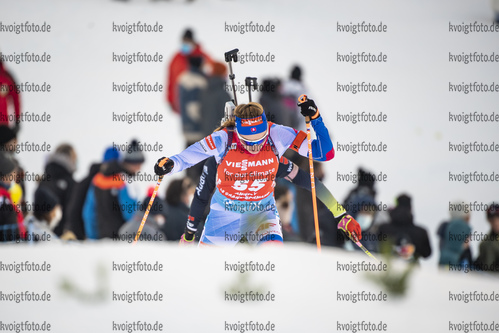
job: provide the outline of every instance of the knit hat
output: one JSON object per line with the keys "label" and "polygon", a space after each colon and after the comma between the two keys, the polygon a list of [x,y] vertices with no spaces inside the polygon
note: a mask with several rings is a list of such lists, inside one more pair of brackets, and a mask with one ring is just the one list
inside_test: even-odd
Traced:
{"label": "knit hat", "polygon": [[359,167],[358,172],[358,186],[365,186],[371,189],[374,189],[375,179],[376,179],[375,175]]}
{"label": "knit hat", "polygon": [[43,187],[39,187],[35,192],[34,201],[34,212],[49,212],[53,210],[55,206],[59,204],[59,200],[52,191],[48,189]]}
{"label": "knit hat", "polygon": [[301,74],[302,76],[301,68],[298,66],[294,66],[291,72],[291,79],[294,79],[298,81],[301,81]]}
{"label": "knit hat", "polygon": [[497,203],[494,203],[490,204],[488,209],[487,210],[487,218],[489,219],[495,216],[499,216],[499,204]]}
{"label": "knit hat", "polygon": [[397,206],[402,207],[409,208],[410,210],[411,206],[411,197],[405,194],[403,194],[397,197]]}
{"label": "knit hat", "polygon": [[275,78],[272,78],[268,79],[264,79],[261,87],[258,88],[260,88],[260,92],[272,95],[278,95],[279,93],[279,89],[281,85],[281,81],[279,79]]}
{"label": "knit hat", "polygon": [[140,164],[144,162],[145,160],[144,156],[140,147],[137,141],[138,140],[133,140],[129,146],[128,147],[127,151],[124,152],[123,157],[123,161],[124,163],[135,164]]}
{"label": "knit hat", "polygon": [[120,155],[118,150],[116,148],[112,147],[108,147],[105,151],[103,158],[103,162],[107,162],[113,160],[118,160]]}
{"label": "knit hat", "polygon": [[192,30],[188,28],[188,29],[185,30],[183,35],[182,38],[187,40],[191,40],[193,41],[194,39]]}
{"label": "knit hat", "polygon": [[0,177],[7,175],[14,171],[16,167],[15,163],[7,156],[2,152],[0,150]]}
{"label": "knit hat", "polygon": [[352,217],[357,218],[358,214],[361,210],[366,210],[372,212],[376,210],[376,203],[373,196],[363,193],[356,193],[351,197],[350,202],[347,203],[349,207],[348,212]]}

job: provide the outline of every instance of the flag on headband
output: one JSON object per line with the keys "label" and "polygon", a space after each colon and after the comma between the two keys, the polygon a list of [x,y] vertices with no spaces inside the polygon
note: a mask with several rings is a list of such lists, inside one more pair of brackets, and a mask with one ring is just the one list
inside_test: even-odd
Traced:
{"label": "flag on headband", "polygon": [[264,112],[263,114],[253,118],[243,119],[245,118],[240,118],[236,116],[236,126],[237,130],[240,135],[249,135],[262,133],[267,130],[267,120]]}

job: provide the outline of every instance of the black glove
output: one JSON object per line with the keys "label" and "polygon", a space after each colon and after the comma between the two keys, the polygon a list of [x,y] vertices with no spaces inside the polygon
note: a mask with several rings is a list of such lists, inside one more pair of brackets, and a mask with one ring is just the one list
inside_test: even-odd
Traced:
{"label": "black glove", "polygon": [[305,117],[310,117],[310,119],[314,119],[318,118],[320,114],[319,113],[318,109],[313,100],[305,98],[305,101],[297,103],[301,110],[301,114]]}
{"label": "black glove", "polygon": [[[170,159],[166,157],[161,157],[157,162],[154,167],[154,171],[156,175],[161,176],[168,174],[172,170],[174,166],[174,162]],[[164,160],[164,159],[168,160],[161,166],[160,167],[160,162]]]}
{"label": "black glove", "polygon": [[186,241],[192,241],[194,239],[195,235],[196,234],[192,231],[186,228],[185,227],[184,235],[183,235]]}

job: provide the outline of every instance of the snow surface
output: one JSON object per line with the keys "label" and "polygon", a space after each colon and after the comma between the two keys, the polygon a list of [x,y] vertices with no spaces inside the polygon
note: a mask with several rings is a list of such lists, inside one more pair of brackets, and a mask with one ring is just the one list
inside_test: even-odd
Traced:
{"label": "snow surface", "polygon": [[[474,291],[490,293],[497,290],[497,280],[488,277],[417,269],[409,280],[410,286],[405,297],[395,297],[389,294],[387,302],[360,302],[354,303],[337,301],[337,292],[345,293],[361,291],[379,293],[382,289],[367,278],[365,272],[352,273],[337,270],[337,265],[369,260],[364,254],[325,249],[319,254],[311,247],[304,245],[288,246],[284,248],[250,248],[243,245],[233,249],[186,249],[173,245],[167,246],[140,243],[136,245],[101,243],[91,245],[41,246],[36,249],[17,245],[4,246],[2,250],[4,264],[15,258],[17,263],[25,260],[51,263],[51,272],[2,272],[2,293],[26,291],[51,294],[51,302],[23,302],[7,306],[4,301],[1,306],[3,322],[23,321],[52,322],[52,332],[111,332],[113,320],[119,323],[137,321],[164,323],[164,332],[224,332],[225,323],[253,321],[265,322],[270,321],[276,325],[276,332],[337,332],[337,321],[343,324],[360,321],[382,322],[387,324],[388,332],[446,332],[450,321],[454,323],[480,321],[489,324],[494,320],[497,324],[497,307],[495,302],[449,302],[449,292],[456,293]],[[225,302],[225,291],[229,292],[233,289],[243,291],[247,290],[275,293],[275,302]],[[163,293],[164,302],[135,302],[131,303],[112,301],[112,291],[116,293],[134,292]],[[121,264],[134,262],[163,263],[163,272],[135,272],[131,273],[112,271],[113,263]],[[275,264],[275,272],[247,272],[243,274],[225,270],[225,265],[249,261]],[[103,298],[93,302],[85,300],[65,291],[61,286],[66,281],[81,292],[92,295],[103,289]],[[99,267],[104,270],[103,281],[98,279]]]}

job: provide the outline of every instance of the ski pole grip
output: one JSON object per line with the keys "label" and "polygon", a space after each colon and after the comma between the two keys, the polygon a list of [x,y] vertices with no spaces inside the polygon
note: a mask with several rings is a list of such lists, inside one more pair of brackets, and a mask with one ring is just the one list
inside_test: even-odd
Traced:
{"label": "ski pole grip", "polygon": [[[306,102],[308,99],[307,95],[303,94],[300,97],[299,95],[298,102],[300,104]],[[307,124],[310,123],[311,120],[310,117],[306,116],[305,119],[305,121]]]}
{"label": "ski pole grip", "polygon": [[163,165],[169,160],[166,156],[164,159],[160,161],[158,165],[160,166],[158,167],[163,167]]}

